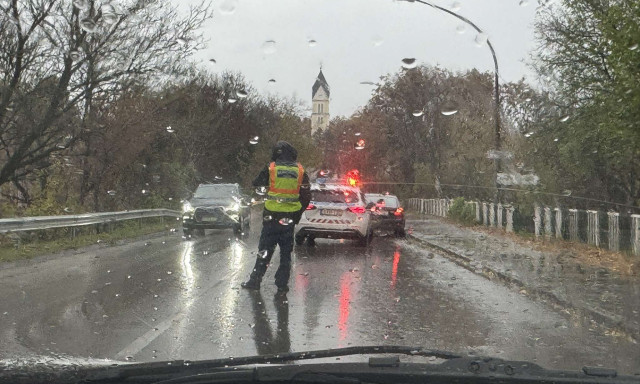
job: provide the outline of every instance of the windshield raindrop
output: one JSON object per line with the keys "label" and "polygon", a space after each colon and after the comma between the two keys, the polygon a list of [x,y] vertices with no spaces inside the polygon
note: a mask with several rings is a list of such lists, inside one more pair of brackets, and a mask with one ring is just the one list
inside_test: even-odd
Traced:
{"label": "windshield raindrop", "polygon": [[117,13],[113,5],[109,4],[106,4],[102,6],[102,14],[103,20],[105,24],[110,25],[116,22],[118,18]]}
{"label": "windshield raindrop", "polygon": [[80,25],[82,29],[89,33],[93,33],[97,31],[98,27],[95,21],[89,18],[85,18],[80,21]]}
{"label": "windshield raindrop", "polygon": [[259,195],[265,195],[267,191],[267,188],[265,187],[259,187],[255,189],[255,192]]}
{"label": "windshield raindrop", "polygon": [[561,122],[565,122],[569,120],[570,116],[568,115],[561,117],[560,120]]}
{"label": "windshield raindrop", "polygon": [[237,97],[241,99],[246,98],[248,95],[246,91],[244,90],[237,90],[236,93]]}
{"label": "windshield raindrop", "polygon": [[174,133],[175,131],[171,126],[167,126],[166,129],[167,132],[170,133]]}
{"label": "windshield raindrop", "polygon": [[487,43],[488,37],[489,36],[485,33],[478,33],[475,38],[475,42],[478,47],[482,47],[483,45]]}
{"label": "windshield raindrop", "polygon": [[218,62],[214,59],[212,58],[208,60],[210,61],[209,62],[213,64],[215,64]]}
{"label": "windshield raindrop", "polygon": [[224,0],[220,5],[219,10],[221,14],[226,15],[230,15],[234,13],[236,9],[237,1],[238,0]]}
{"label": "windshield raindrop", "polygon": [[452,102],[448,102],[443,105],[441,109],[441,114],[445,116],[450,116],[455,114],[458,113],[458,107],[456,103]]}
{"label": "windshield raindrop", "polygon": [[357,150],[361,150],[365,148],[365,141],[364,139],[360,139],[354,144],[354,148]]}
{"label": "windshield raindrop", "polygon": [[464,24],[459,24],[456,28],[456,32],[459,34],[464,34],[466,31],[466,25]]}
{"label": "windshield raindrop", "polygon": [[253,145],[259,144],[258,143],[259,141],[259,137],[257,136],[254,137],[248,142]]}
{"label": "windshield raindrop", "polygon": [[417,65],[417,60],[414,58],[405,58],[403,59],[402,60],[402,67],[406,69],[411,69],[416,67]]}
{"label": "windshield raindrop", "polygon": [[276,82],[276,80],[272,78],[267,81],[271,84],[275,84]]}
{"label": "windshield raindrop", "polygon": [[111,196],[115,196],[116,195],[116,191],[114,190],[109,190],[108,189],[107,194]]}
{"label": "windshield raindrop", "polygon": [[308,43],[309,47],[315,47],[317,45],[317,41],[313,39],[309,39],[311,40],[308,40]]}
{"label": "windshield raindrop", "polygon": [[294,223],[294,220],[290,218],[283,218],[278,221],[280,225],[289,225]]}
{"label": "windshield raindrop", "polygon": [[571,196],[572,192],[571,190],[564,190],[562,193],[563,196]]}
{"label": "windshield raindrop", "polygon": [[228,102],[232,104],[237,102],[237,99],[235,98],[228,98]]}
{"label": "windshield raindrop", "polygon": [[264,54],[272,54],[276,52],[277,51],[276,46],[276,41],[274,40],[268,40],[264,42],[262,46],[262,50]]}
{"label": "windshield raindrop", "polygon": [[527,6],[529,2],[527,1],[529,0],[521,0],[519,3],[519,5],[523,7]]}
{"label": "windshield raindrop", "polygon": [[82,48],[80,47],[76,50],[74,50],[70,51],[69,56],[73,61],[77,61],[82,59]]}
{"label": "windshield raindrop", "polygon": [[85,11],[89,9],[90,5],[89,0],[74,0],[73,3],[74,6],[79,9]]}
{"label": "windshield raindrop", "polygon": [[629,48],[630,50],[634,51],[638,49],[639,45],[638,43],[635,43],[629,46]]}
{"label": "windshield raindrop", "polygon": [[454,1],[451,5],[450,9],[454,12],[458,12],[461,8],[461,3],[458,1]]}
{"label": "windshield raindrop", "polygon": [[412,114],[413,116],[418,117],[422,116],[424,113],[424,111],[420,110],[415,110]]}

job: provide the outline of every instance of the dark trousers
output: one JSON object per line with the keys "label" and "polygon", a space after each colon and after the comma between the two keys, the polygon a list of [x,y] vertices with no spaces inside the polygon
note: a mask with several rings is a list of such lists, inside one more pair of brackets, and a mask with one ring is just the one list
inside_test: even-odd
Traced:
{"label": "dark trousers", "polygon": [[259,242],[259,249],[258,254],[254,268],[250,278],[256,282],[260,283],[274,254],[276,245],[280,245],[280,263],[275,275],[275,284],[279,287],[284,287],[288,285],[291,267],[291,253],[293,249],[294,239],[294,224],[283,225],[276,221],[265,221],[263,225]]}

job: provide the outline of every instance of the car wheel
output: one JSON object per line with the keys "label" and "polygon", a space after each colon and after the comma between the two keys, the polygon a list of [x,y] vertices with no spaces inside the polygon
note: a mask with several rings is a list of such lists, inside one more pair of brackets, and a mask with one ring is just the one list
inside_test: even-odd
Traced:
{"label": "car wheel", "polygon": [[239,218],[239,222],[238,224],[234,224],[233,229],[234,233],[236,236],[240,236],[244,233],[245,227],[245,220],[242,216]]}
{"label": "car wheel", "polygon": [[308,236],[306,244],[310,247],[314,247],[316,244],[315,239],[316,238],[312,236]]}
{"label": "car wheel", "polygon": [[304,235],[296,234],[295,237],[295,244],[298,245],[302,245],[304,243],[306,236]]}
{"label": "car wheel", "polygon": [[370,243],[373,237],[373,236],[372,232],[369,232],[366,236],[362,236],[357,242],[357,245],[361,247],[367,247]]}

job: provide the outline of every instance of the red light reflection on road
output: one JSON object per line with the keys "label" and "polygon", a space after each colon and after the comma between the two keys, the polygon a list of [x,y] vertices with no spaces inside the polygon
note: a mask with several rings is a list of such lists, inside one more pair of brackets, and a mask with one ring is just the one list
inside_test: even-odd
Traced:
{"label": "red light reflection on road", "polygon": [[395,252],[394,255],[392,270],[391,283],[391,287],[394,288],[396,284],[397,279],[398,263],[399,265],[400,255],[400,248],[398,247]]}
{"label": "red light reflection on road", "polygon": [[339,336],[339,340],[342,341],[346,340],[348,332],[348,322],[350,307],[351,291],[352,275],[350,272],[346,272],[341,276],[340,285],[339,308],[339,315],[338,326],[340,334]]}

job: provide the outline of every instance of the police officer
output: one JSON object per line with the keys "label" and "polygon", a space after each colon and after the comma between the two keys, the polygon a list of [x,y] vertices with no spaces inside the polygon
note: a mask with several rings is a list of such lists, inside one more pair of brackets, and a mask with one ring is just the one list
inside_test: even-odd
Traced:
{"label": "police officer", "polygon": [[291,266],[291,254],[294,242],[294,229],[311,200],[311,195],[308,176],[301,165],[297,161],[297,151],[292,145],[285,141],[279,141],[273,149],[271,161],[260,173],[253,182],[254,187],[267,187],[267,196],[263,213],[263,225],[258,247],[259,249],[254,269],[250,276],[249,280],[240,284],[243,288],[256,290],[260,289],[260,284],[275,250],[276,245],[280,245],[280,264],[275,276],[275,282],[279,293],[287,293]]}

